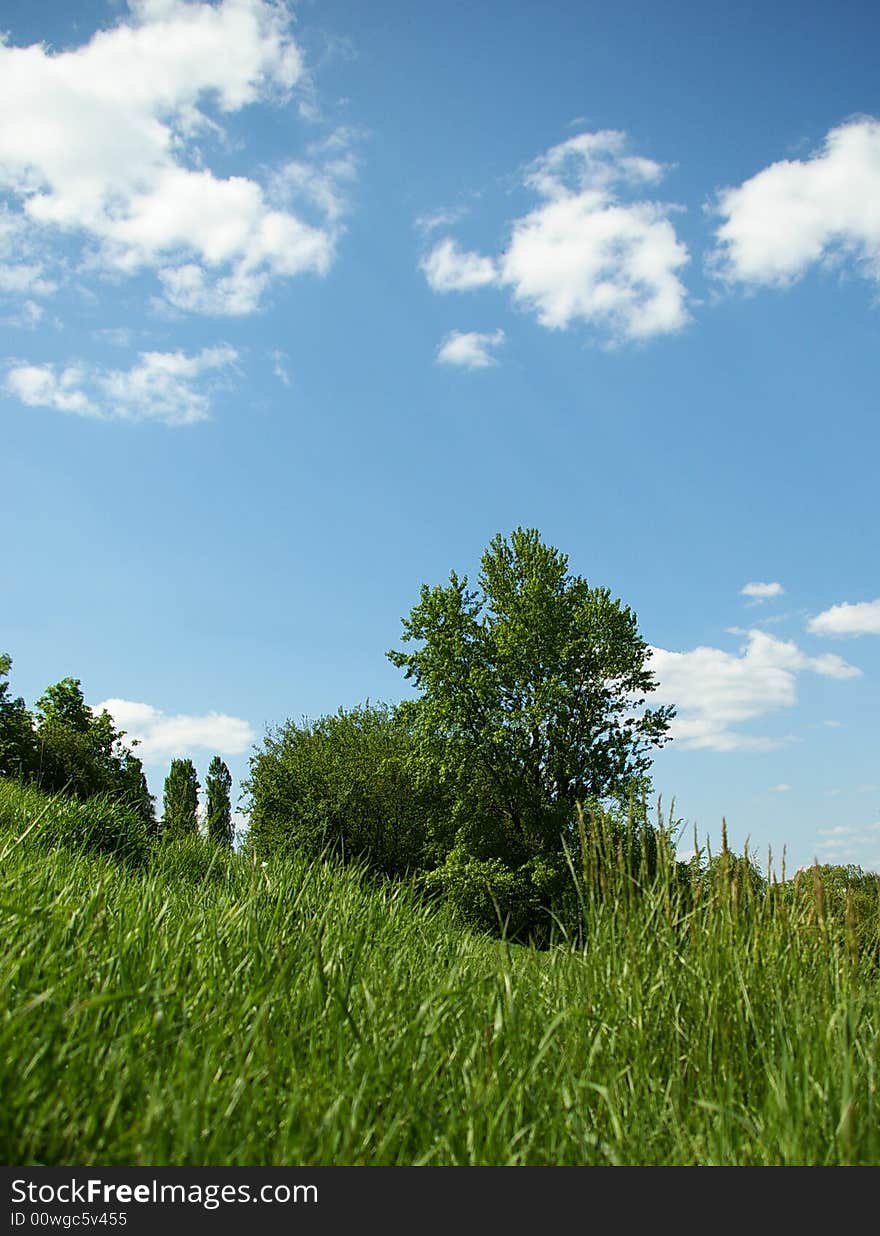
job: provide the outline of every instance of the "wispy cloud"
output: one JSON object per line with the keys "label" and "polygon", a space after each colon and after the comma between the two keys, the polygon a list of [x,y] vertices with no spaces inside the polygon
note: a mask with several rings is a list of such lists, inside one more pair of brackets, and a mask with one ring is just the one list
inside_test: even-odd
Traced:
{"label": "wispy cloud", "polygon": [[290,386],[290,378],[287,366],[289,359],[286,353],[280,350],[274,350],[271,354],[273,365],[272,371],[274,376],[282,382],[284,386]]}
{"label": "wispy cloud", "polygon": [[837,825],[830,828],[817,830],[817,834],[822,839],[817,842],[817,855],[821,861],[837,864],[851,864],[862,867],[864,870],[880,872],[880,820],[866,824]]}
{"label": "wispy cloud", "polygon": [[466,207],[441,209],[418,216],[414,222],[415,229],[423,235],[429,235],[441,228],[449,227],[459,222],[466,213]]}
{"label": "wispy cloud", "polygon": [[491,351],[504,343],[505,336],[503,330],[498,329],[491,333],[451,331],[443,340],[438,350],[437,363],[473,369],[481,369],[497,364],[497,360]]}
{"label": "wispy cloud", "polygon": [[21,305],[17,312],[12,313],[0,320],[5,325],[32,330],[43,321],[45,314],[43,306],[32,300],[26,299]]}
{"label": "wispy cloud", "polygon": [[43,407],[96,419],[138,421],[158,421],[170,426],[187,426],[207,419],[210,414],[212,383],[216,376],[235,365],[238,353],[228,345],[220,345],[190,356],[182,352],[145,352],[140,354],[138,362],[127,370],[106,369],[75,363],[59,369],[52,365],[12,364],[7,372],[4,385],[7,392],[29,407]]}
{"label": "wispy cloud", "polygon": [[133,339],[133,331],[128,327],[117,327],[101,328],[93,332],[93,337],[100,342],[105,342],[115,347],[126,348],[130,347]]}

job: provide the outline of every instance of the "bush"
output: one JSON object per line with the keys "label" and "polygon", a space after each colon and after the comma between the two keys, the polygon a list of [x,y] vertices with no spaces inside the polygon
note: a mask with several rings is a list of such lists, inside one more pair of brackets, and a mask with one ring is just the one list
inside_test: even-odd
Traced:
{"label": "bush", "polygon": [[793,880],[787,882],[784,889],[785,896],[795,907],[808,910],[813,921],[823,923],[833,931],[844,936],[853,950],[858,953],[871,952],[880,958],[880,874],[865,871],[857,865],[816,864],[812,867],[799,871]]}
{"label": "bush", "polygon": [[427,889],[441,893],[450,903],[455,921],[472,930],[505,936],[512,939],[521,939],[535,926],[535,900],[527,869],[513,870],[499,858],[478,859],[460,846],[452,849],[441,866],[426,874],[424,884]]}
{"label": "bush", "polygon": [[388,876],[400,876],[426,867],[434,820],[440,818],[437,808],[439,793],[435,786],[420,778],[413,759],[413,737],[396,709],[368,704],[299,725],[291,721],[266,736],[263,746],[251,759],[251,775],[244,788],[250,797],[250,827],[246,845],[259,855],[297,850],[316,855],[329,851],[344,860],[357,860]]}
{"label": "bush", "polygon": [[466,815],[458,803],[456,841],[442,863],[425,877],[426,887],[441,892],[450,902],[457,920],[475,930],[501,932],[509,938],[542,947],[561,939],[582,942],[588,933],[591,914],[600,902],[631,901],[653,885],[659,877],[677,884],[679,877],[674,860],[673,824],[653,826],[648,821],[643,799],[589,803],[585,809],[577,804],[576,820],[557,820],[559,845],[531,854],[497,819],[487,824]]}
{"label": "bush", "polygon": [[151,831],[140,812],[121,804],[108,795],[96,795],[84,801],[62,794],[47,794],[9,780],[0,779],[0,827],[12,835],[11,844],[33,842],[52,847],[59,846],[112,856],[138,866],[148,859],[152,844]]}

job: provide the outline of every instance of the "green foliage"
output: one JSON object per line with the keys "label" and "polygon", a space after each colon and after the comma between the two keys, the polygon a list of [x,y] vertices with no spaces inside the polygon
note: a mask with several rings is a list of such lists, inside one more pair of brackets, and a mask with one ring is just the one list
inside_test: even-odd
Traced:
{"label": "green foliage", "polygon": [[452,572],[449,587],[422,587],[419,601],[403,624],[403,639],[421,644],[414,652],[391,651],[388,655],[422,694],[405,708],[421,762],[451,794],[453,839],[434,878],[471,908],[479,885],[485,886],[486,905],[498,902],[502,919],[521,923],[521,930],[544,932],[557,908],[554,891],[565,879],[564,849],[574,841],[577,802],[604,800],[646,783],[651,751],[666,741],[672,708],[645,708],[645,698],[657,685],[648,667],[650,651],[638,631],[635,614],[606,590],[568,573],[568,556],[541,542],[538,531],[519,528],[507,539],[497,535],[482,558],[478,590]]}
{"label": "green foliage", "polygon": [[23,780],[30,780],[36,761],[36,748],[33,719],[26,707],[23,699],[10,696],[7,679],[13,662],[8,654],[0,654],[0,776],[13,777]]}
{"label": "green foliage", "polygon": [[140,759],[120,742],[117,747],[117,769],[114,776],[115,790],[112,796],[133,811],[145,825],[153,837],[158,836],[158,824],[155,817],[154,800],[150,792]]}
{"label": "green foliage", "polygon": [[198,798],[199,784],[195,767],[190,759],[173,759],[164,786],[162,834],[163,840],[174,840],[198,833]]}
{"label": "green foliage", "polygon": [[767,882],[753,857],[749,854],[739,855],[726,848],[719,854],[707,857],[698,856],[690,862],[690,881],[696,895],[700,897],[713,896],[743,900],[753,900],[767,892]]}
{"label": "green foliage", "polygon": [[810,868],[799,871],[793,880],[787,882],[783,892],[794,906],[811,909],[813,921],[845,939],[849,947],[858,954],[869,949],[880,960],[880,874],[865,871],[857,865],[816,864]]}
{"label": "green foliage", "polygon": [[595,800],[585,805],[576,804],[576,826],[565,835],[562,848],[530,856],[515,867],[497,857],[487,856],[485,829],[462,827],[444,863],[426,876],[427,886],[442,892],[452,907],[455,919],[471,929],[500,932],[508,938],[544,947],[560,937],[582,941],[587,935],[596,906],[642,896],[660,880],[676,884],[675,838],[677,826],[672,819],[650,824],[644,802],[632,799],[627,803]]}
{"label": "green foliage", "polygon": [[245,787],[250,797],[249,849],[260,856],[297,850],[315,855],[330,851],[342,859],[363,861],[384,875],[402,875],[424,866],[430,853],[433,820],[443,818],[437,787],[421,779],[412,761],[413,739],[405,717],[398,709],[368,704],[300,724],[290,721],[269,734],[250,762],[250,777]]}
{"label": "green foliage", "polygon": [[135,865],[144,863],[148,859],[154,832],[139,812],[107,794],[97,794],[84,801],[62,793],[48,795],[32,787],[21,785],[11,780],[0,779],[0,829],[4,830],[15,846],[25,845],[26,852],[32,853],[34,846],[60,847],[111,856]]}
{"label": "green foliage", "polygon": [[210,762],[206,779],[206,827],[208,837],[218,845],[231,849],[234,839],[230,795],[232,780],[230,770],[219,755],[215,755]]}
{"label": "green foliage", "polygon": [[97,716],[85,702],[80,680],[67,678],[48,688],[37,703],[35,782],[46,792],[66,792],[82,800],[104,793],[125,802],[143,815],[145,823],[152,823],[152,801],[147,793],[141,763],[122,742],[123,734],[114,727],[111,716],[105,711]]}
{"label": "green foliage", "polygon": [[0,776],[9,776],[34,785],[47,792],[63,792],[84,801],[98,795],[121,803],[138,817],[144,827],[155,830],[153,799],[149,793],[141,762],[123,742],[124,732],[116,730],[108,713],[97,715],[86,705],[79,680],[67,678],[48,688],[37,703],[36,719],[26,708],[23,700],[9,697],[7,678],[12,660],[5,654],[0,656]]}
{"label": "green foliage", "polygon": [[220,886],[234,884],[236,876],[240,873],[236,857],[230,848],[218,845],[210,837],[194,834],[190,834],[170,840],[155,848],[151,860],[151,872],[170,886],[178,887],[187,884],[201,888],[209,884]]}

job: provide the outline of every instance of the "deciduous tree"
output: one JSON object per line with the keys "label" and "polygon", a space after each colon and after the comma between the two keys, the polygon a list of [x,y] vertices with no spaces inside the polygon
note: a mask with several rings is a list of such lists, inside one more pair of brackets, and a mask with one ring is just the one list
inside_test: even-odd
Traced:
{"label": "deciduous tree", "polygon": [[519,881],[514,897],[521,906],[544,905],[564,873],[562,855],[565,839],[573,836],[576,801],[607,799],[634,784],[645,787],[652,751],[666,742],[672,707],[646,708],[646,698],[657,684],[649,668],[650,650],[639,632],[635,613],[605,589],[569,572],[567,555],[543,543],[537,530],[518,528],[508,539],[498,534],[483,555],[476,589],[453,571],[446,586],[422,587],[419,602],[403,622],[403,641],[418,644],[414,651],[393,650],[387,654],[421,693],[409,709],[425,750],[441,752],[438,775],[455,787],[458,821],[456,839],[445,866],[460,884],[466,874],[472,899],[474,874],[481,863],[499,888],[506,889],[513,871]]}
{"label": "deciduous tree", "polygon": [[35,739],[33,718],[20,697],[12,697],[9,692],[8,676],[13,662],[8,654],[0,654],[0,775],[25,780],[29,778],[33,770],[35,755]]}

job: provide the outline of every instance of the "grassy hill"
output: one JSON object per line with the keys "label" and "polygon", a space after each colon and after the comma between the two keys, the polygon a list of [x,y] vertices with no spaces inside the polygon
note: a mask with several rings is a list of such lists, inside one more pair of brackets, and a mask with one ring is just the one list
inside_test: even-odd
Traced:
{"label": "grassy hill", "polygon": [[664,882],[636,897],[622,885],[588,908],[587,945],[536,951],[466,934],[404,886],[375,887],[356,871],[294,858],[262,865],[195,841],[154,848],[138,843],[119,856],[112,852],[112,810],[68,805],[2,781],[0,788],[0,1161],[9,1164],[867,1164],[880,1162],[880,996],[876,952],[856,949],[815,907],[723,889],[681,913]]}

